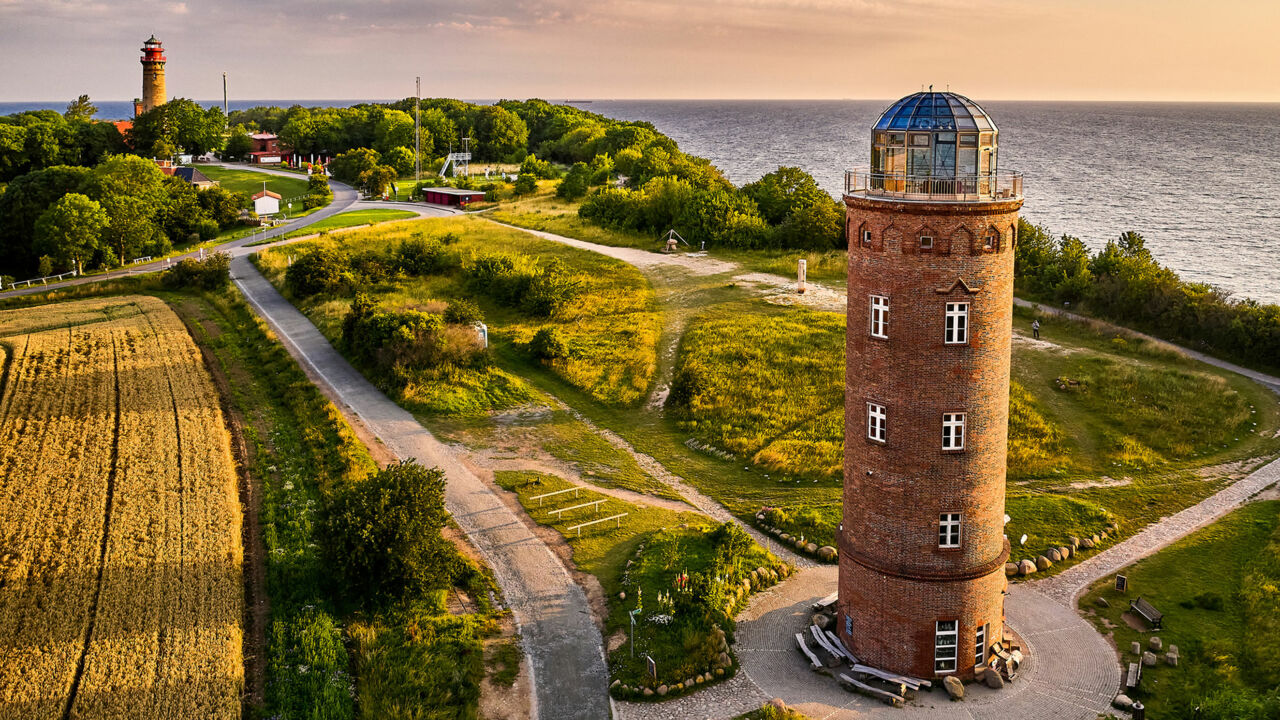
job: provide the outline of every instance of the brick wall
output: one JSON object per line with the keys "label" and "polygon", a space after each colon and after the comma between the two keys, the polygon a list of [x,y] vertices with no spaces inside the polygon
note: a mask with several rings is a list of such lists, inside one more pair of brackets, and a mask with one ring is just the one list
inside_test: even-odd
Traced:
{"label": "brick wall", "polygon": [[[1003,532],[1013,280],[1013,248],[1020,200],[973,203],[919,203],[846,197],[849,246],[844,520],[840,543],[840,609],[852,619],[851,650],[879,667],[918,676],[933,677],[933,636],[935,620],[960,620],[960,676],[971,675],[975,626],[989,622],[993,640],[998,638],[1003,612],[1004,562],[1008,554]],[[968,343],[961,345],[944,344],[945,305],[968,302]],[[965,448],[959,452],[942,449],[942,414],[965,413]],[[960,513],[963,519],[960,548],[939,548],[938,526],[941,513]],[[870,336],[870,295],[889,297],[888,340]],[[887,437],[883,444],[867,439],[867,402],[887,407]],[[921,235],[932,237],[932,248],[922,247]],[[870,243],[864,243],[863,230],[871,231]]]}

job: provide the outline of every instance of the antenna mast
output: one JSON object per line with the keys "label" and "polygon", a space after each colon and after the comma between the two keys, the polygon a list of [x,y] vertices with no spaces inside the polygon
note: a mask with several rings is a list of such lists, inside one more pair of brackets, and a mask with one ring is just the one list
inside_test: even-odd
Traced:
{"label": "antenna mast", "polygon": [[416,85],[415,118],[415,182],[420,182],[421,160],[420,133],[421,80],[420,75],[415,78]]}
{"label": "antenna mast", "polygon": [[229,125],[228,114],[227,87],[227,73],[224,71],[222,75],[224,98],[224,129]]}

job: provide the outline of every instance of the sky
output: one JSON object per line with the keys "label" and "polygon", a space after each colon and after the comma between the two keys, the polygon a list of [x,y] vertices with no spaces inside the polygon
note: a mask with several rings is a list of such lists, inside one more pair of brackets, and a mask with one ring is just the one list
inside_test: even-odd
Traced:
{"label": "sky", "polygon": [[169,95],[205,100],[221,97],[221,73],[228,72],[231,96],[240,99],[394,99],[413,95],[415,76],[422,76],[424,97],[572,99],[785,99],[896,98],[930,84],[984,100],[1280,101],[1280,0],[678,0],[0,0],[0,101],[63,101],[85,93],[98,100],[129,100],[141,94],[140,46],[153,33],[165,43]]}

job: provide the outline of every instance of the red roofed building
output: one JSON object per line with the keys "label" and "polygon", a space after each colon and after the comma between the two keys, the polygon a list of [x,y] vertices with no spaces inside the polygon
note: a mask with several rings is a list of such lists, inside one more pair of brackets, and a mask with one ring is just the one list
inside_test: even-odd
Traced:
{"label": "red roofed building", "polygon": [[278,136],[272,133],[251,133],[249,136],[253,143],[253,149],[249,154],[249,162],[255,164],[277,164],[283,161],[287,161],[287,155],[282,151],[279,141]]}
{"label": "red roofed building", "polygon": [[276,214],[280,212],[280,201],[282,196],[274,192],[267,190],[263,190],[253,195],[252,198],[254,205],[254,212],[260,216]]}

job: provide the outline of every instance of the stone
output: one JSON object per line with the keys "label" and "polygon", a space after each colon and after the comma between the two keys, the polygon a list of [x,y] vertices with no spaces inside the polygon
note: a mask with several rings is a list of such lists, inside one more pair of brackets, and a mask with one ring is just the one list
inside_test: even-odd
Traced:
{"label": "stone", "polygon": [[665,696],[669,691],[667,684],[663,684],[658,686],[657,693],[660,696]]}
{"label": "stone", "polygon": [[796,538],[793,544],[796,549],[801,550],[805,547],[805,541],[801,538]]}
{"label": "stone", "polygon": [[983,671],[982,678],[983,683],[989,688],[994,689],[1003,689],[1004,685],[1004,680],[999,672],[992,668],[988,667]]}
{"label": "stone", "polygon": [[775,697],[768,702],[768,705],[780,710],[788,709],[786,703],[780,698]]}
{"label": "stone", "polygon": [[1130,652],[1135,655],[1138,655],[1142,653],[1142,647],[1140,641],[1133,641],[1131,644]]}
{"label": "stone", "polygon": [[1160,652],[1163,648],[1163,641],[1157,636],[1151,636],[1148,641],[1148,648],[1154,652]]}
{"label": "stone", "polygon": [[810,554],[816,554],[818,550],[818,546],[814,543],[810,542],[805,545],[805,551]]}
{"label": "stone", "polygon": [[1142,664],[1147,667],[1151,667],[1157,665],[1157,659],[1154,653],[1150,652],[1144,652],[1142,655]]}
{"label": "stone", "polygon": [[1005,569],[1006,577],[1012,577],[1017,575],[1019,571],[1019,567],[1017,563],[1009,562],[1005,562]]}
{"label": "stone", "polygon": [[699,675],[695,678],[695,682],[698,684],[703,684],[706,680],[703,675]]}
{"label": "stone", "polygon": [[1115,708],[1126,711],[1130,710],[1135,702],[1125,694],[1119,694],[1113,699],[1112,704]]}
{"label": "stone", "polygon": [[687,679],[681,684],[685,687],[692,687],[695,683],[695,678],[691,677]]}
{"label": "stone", "polygon": [[623,591],[619,593],[619,599],[625,601],[626,599],[626,595],[625,591]]}
{"label": "stone", "polygon": [[621,685],[621,681],[616,679],[611,683],[610,688],[612,689],[616,689],[620,687]]}
{"label": "stone", "polygon": [[1089,549],[1093,549],[1096,543],[1090,538],[1085,538],[1079,542],[1082,548]]}
{"label": "stone", "polygon": [[1071,548],[1067,546],[1062,546],[1057,549],[1063,559],[1067,559],[1071,557],[1073,553]]}
{"label": "stone", "polygon": [[643,695],[646,697],[650,697],[654,695],[654,691],[650,688],[646,687],[643,691]]}
{"label": "stone", "polygon": [[1037,569],[1036,563],[1028,559],[1023,559],[1019,564],[1019,574],[1023,576],[1034,574]]}
{"label": "stone", "polygon": [[778,538],[784,542],[791,542],[791,536],[786,533],[782,533]]}
{"label": "stone", "polygon": [[1178,646],[1174,645],[1175,644],[1170,644],[1167,649],[1167,652],[1175,655],[1179,655],[1180,653]]}
{"label": "stone", "polygon": [[1062,556],[1060,552],[1055,548],[1051,548],[1046,552],[1045,557],[1051,562],[1059,562],[1062,560]]}
{"label": "stone", "polygon": [[1164,657],[1167,664],[1174,667],[1177,667],[1179,662],[1179,654],[1171,652],[1167,652]]}
{"label": "stone", "polygon": [[1101,543],[1101,538],[1096,534],[1090,537],[1095,547]]}
{"label": "stone", "polygon": [[730,667],[730,659],[727,653],[722,652],[717,656],[717,661],[721,667]]}
{"label": "stone", "polygon": [[944,680],[944,686],[951,700],[961,700],[964,696],[964,687],[962,682],[954,676],[947,676]]}
{"label": "stone", "polygon": [[1095,602],[1100,607],[1105,608],[1109,608],[1110,604],[1108,600],[1104,597],[1098,597]]}
{"label": "stone", "polygon": [[812,624],[818,626],[819,629],[824,630],[828,629],[832,622],[830,616],[820,613],[812,615]]}
{"label": "stone", "polygon": [[1046,556],[1042,555],[1036,558],[1036,565],[1039,570],[1046,570],[1051,567],[1053,563]]}
{"label": "stone", "polygon": [[834,561],[837,557],[838,553],[835,547],[831,546],[823,546],[818,549],[817,553],[819,558],[829,562]]}
{"label": "stone", "polygon": [[714,673],[717,677],[721,677],[725,674],[723,673],[725,672],[723,668],[716,668],[714,672]]}
{"label": "stone", "polygon": [[1070,536],[1068,539],[1068,543],[1074,550],[1079,548],[1081,543],[1080,539],[1074,536]]}

